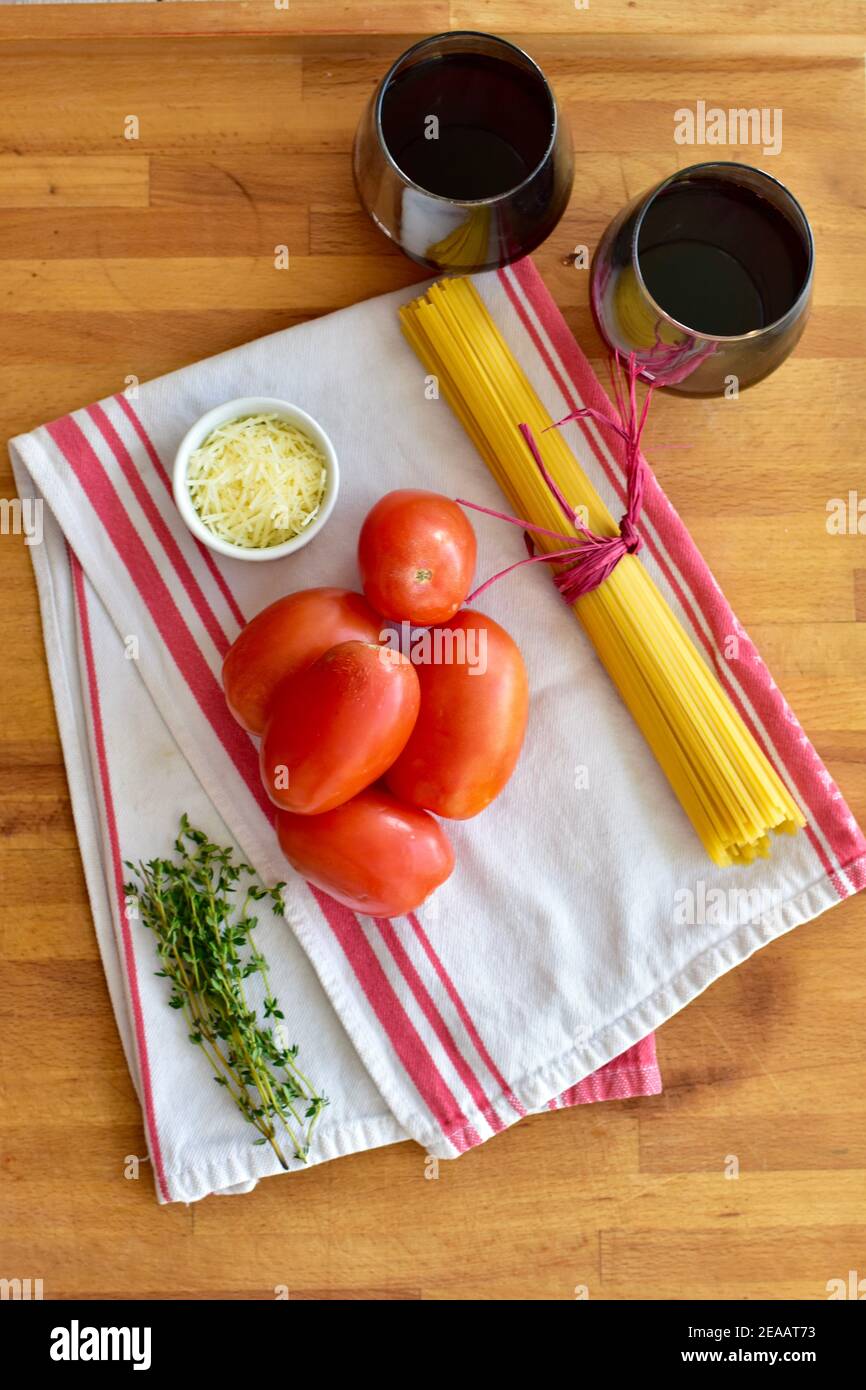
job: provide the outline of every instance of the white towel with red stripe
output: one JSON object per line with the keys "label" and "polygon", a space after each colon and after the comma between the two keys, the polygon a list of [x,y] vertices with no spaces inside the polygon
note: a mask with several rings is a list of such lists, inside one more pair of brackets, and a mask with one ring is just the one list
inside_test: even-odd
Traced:
{"label": "white towel with red stripe", "polygon": [[[435,1157],[454,1157],[536,1109],[660,1090],[651,1031],[760,946],[864,887],[866,840],[659,486],[651,480],[642,518],[645,564],[805,810],[807,831],[775,842],[771,860],[724,871],[713,866],[583,634],[540,567],[530,567],[486,592],[482,606],[514,635],[525,655],[533,697],[526,745],[509,788],[480,818],[448,826],[458,856],[455,874],[416,915],[389,922],[360,918],[291,874],[277,848],[252,741],[230,718],[218,683],[222,656],[244,620],[280,594],[321,583],[356,587],[355,546],[360,520],[379,495],[414,484],[501,508],[498,489],[444,401],[430,398],[423,370],[399,332],[396,309],[410,291],[367,302],[202,362],[20,436],[10,446],[19,492],[44,502],[44,541],[33,548],[49,662],[82,855],[113,1004],[141,1099],[160,1200],[194,1200],[212,1191],[243,1191],[277,1167],[269,1149],[257,1148],[167,1002],[150,935],[124,912],[122,860],[166,853],[183,810],[215,839],[235,843],[268,882],[288,877],[286,924],[263,913],[261,942],[304,1069],[331,1100],[315,1134],[313,1161],[412,1137]],[[323,534],[298,555],[262,566],[216,559],[189,536],[171,501],[169,475],[176,447],[192,421],[226,399],[253,394],[288,398],[319,419],[335,444],[341,463],[341,499]],[[475,279],[479,291],[555,419],[580,405],[611,408],[530,261]],[[624,510],[623,457],[592,421],[568,425],[568,440],[613,513]],[[481,577],[505,567],[524,554],[520,530],[475,513]]]}

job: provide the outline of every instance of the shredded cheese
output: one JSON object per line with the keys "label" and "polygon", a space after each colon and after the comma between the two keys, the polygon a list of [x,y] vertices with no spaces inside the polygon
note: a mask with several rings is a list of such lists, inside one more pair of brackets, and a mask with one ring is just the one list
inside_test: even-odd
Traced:
{"label": "shredded cheese", "polygon": [[245,548],[274,547],[296,536],[312,522],[320,508],[327,478],[326,457],[318,445],[300,428],[275,414],[262,414],[229,421],[217,427],[188,458],[187,482],[191,499],[200,519],[218,538]]}

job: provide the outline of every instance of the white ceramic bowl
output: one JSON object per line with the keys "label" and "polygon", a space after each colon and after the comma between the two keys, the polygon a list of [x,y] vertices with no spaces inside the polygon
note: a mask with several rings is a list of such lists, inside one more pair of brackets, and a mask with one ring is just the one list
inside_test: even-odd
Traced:
{"label": "white ceramic bowl", "polygon": [[[339,486],[339,471],[336,453],[330,439],[318,423],[304,411],[288,402],[274,398],[247,397],[231,400],[207,412],[188,431],[177,450],[173,472],[173,489],[175,502],[183,519],[190,531],[208,547],[222,555],[242,560],[261,561],[282,558],[299,550],[310,542],[324,527],[336,503]],[[303,430],[319,446],[326,458],[326,483],[320,508],[313,520],[296,536],[278,545],[256,548],[240,546],[223,540],[207,527],[193,505],[187,482],[188,458],[217,426],[238,418],[259,414],[274,414]]]}

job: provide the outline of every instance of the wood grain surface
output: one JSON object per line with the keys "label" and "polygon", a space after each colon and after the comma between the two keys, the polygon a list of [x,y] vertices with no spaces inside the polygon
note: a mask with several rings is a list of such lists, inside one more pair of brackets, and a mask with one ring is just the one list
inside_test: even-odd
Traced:
{"label": "wood grain surface", "polygon": [[[567,264],[571,249],[594,241],[625,199],[696,156],[673,142],[674,110],[695,103],[783,108],[783,152],[770,160],[741,147],[723,153],[766,165],[801,197],[815,227],[818,261],[814,314],[794,359],[736,402],[656,398],[647,447],[659,476],[860,821],[866,823],[866,536],[829,535],[826,502],[866,488],[863,393],[866,314],[862,4],[805,0],[594,0],[582,11],[567,0],[453,0],[242,3],[198,3],[0,7],[0,433],[4,438],[142,379],[417,278],[358,211],[348,162],[353,128],[378,76],[412,38],[454,26],[498,30],[524,43],[550,73],[571,120],[577,152],[575,190],[566,218],[536,260],[580,342],[595,361],[602,357],[587,308],[587,274]],[[580,1285],[594,1298],[826,1298],[828,1280],[866,1274],[866,1054],[864,1035],[864,896],[762,950],[664,1026],[657,1039],[666,1088],[661,1097],[534,1116],[425,1181],[423,1153],[410,1143],[261,1184],[250,1196],[158,1209],[146,1163],[137,1182],[123,1178],[125,1156],[145,1153],[140,1115],[120,1049],[91,925],[52,706],[30,559],[19,537],[3,534],[0,624],[0,1150],[0,1276],[43,1277],[46,1297],[268,1297],[284,1282],[294,1298],[571,1299]],[[274,245],[290,247],[291,271],[274,272]],[[15,495],[4,450],[0,496]],[[139,139],[124,139],[126,116],[139,117]]]}

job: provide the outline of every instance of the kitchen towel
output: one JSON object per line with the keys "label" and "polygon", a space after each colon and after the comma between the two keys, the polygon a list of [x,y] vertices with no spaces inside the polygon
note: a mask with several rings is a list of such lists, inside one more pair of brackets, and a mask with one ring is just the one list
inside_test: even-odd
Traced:
{"label": "kitchen towel", "polygon": [[[75,820],[97,936],[122,1043],[141,1104],[158,1200],[191,1202],[210,1194],[250,1191],[260,1176],[280,1171],[270,1149],[253,1147],[253,1132],[210,1079],[203,1053],[190,1045],[182,1016],[166,1008],[167,984],[157,977],[153,937],[139,925],[125,897],[123,858],[148,857],[167,848],[166,834],[184,812],[217,843],[238,848],[166,726],[139,674],[132,633],[119,635],[51,514],[44,511],[42,543],[33,551],[51,676]],[[311,1163],[409,1138],[368,1075],[298,942],[264,902],[258,905],[257,943],[269,961],[271,980],[304,1065],[330,1101],[317,1126]],[[548,1103],[550,1108],[656,1092],[660,1088],[652,1036]]]}
{"label": "kitchen towel", "polygon": [[[273,978],[306,1070],[333,1101],[317,1129],[318,1158],[411,1136],[434,1156],[453,1157],[540,1107],[659,1089],[650,1031],[755,949],[864,886],[866,841],[659,486],[651,481],[644,510],[642,559],[806,811],[807,831],[775,842],[771,860],[731,870],[713,867],[580,629],[539,566],[488,590],[481,605],[514,635],[526,657],[533,700],[527,742],[508,790],[477,820],[448,825],[458,857],[454,875],[417,914],[390,923],[357,917],[292,876],[285,898],[294,942],[279,922],[264,923],[262,946],[280,959]],[[45,500],[46,543],[34,549],[52,674],[91,895],[116,921],[119,960],[106,966],[119,1016],[129,1010],[135,1047],[127,1040],[165,1200],[244,1186],[275,1167],[262,1149],[251,1149],[229,1107],[216,1116],[199,1057],[150,972],[153,942],[124,912],[118,859],[165,852],[182,809],[214,836],[229,835],[267,881],[287,877],[258,777],[254,744],[229,717],[217,680],[222,654],[242,621],[281,593],[315,584],[357,585],[354,551],[360,520],[383,491],[411,484],[501,507],[493,480],[399,332],[396,309],[414,291],[402,291],[262,339],[61,419],[11,442],[19,492]],[[296,556],[266,565],[216,559],[191,540],[172,504],[167,477],[178,442],[196,417],[227,398],[267,394],[295,401],[321,422],[341,462],[341,499],[323,534]],[[611,408],[532,265],[526,262],[476,278],[477,288],[555,419],[582,404]],[[567,426],[569,441],[612,511],[623,509],[622,457],[591,421]],[[524,554],[520,531],[476,514],[480,577],[504,567]],[[737,635],[737,661],[724,657],[729,635]]]}

